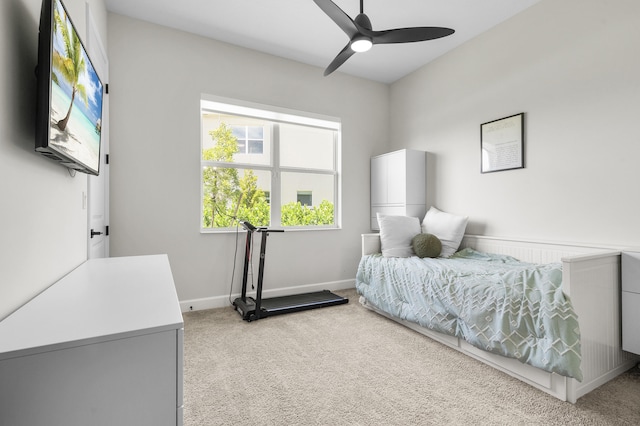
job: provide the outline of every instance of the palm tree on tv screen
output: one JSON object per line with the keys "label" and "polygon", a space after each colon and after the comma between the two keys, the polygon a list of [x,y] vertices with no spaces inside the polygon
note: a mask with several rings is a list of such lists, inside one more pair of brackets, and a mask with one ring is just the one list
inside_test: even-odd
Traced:
{"label": "palm tree on tv screen", "polygon": [[54,69],[72,86],[71,101],[66,116],[57,122],[57,127],[64,132],[71,114],[75,97],[77,93],[87,106],[88,104],[88,99],[85,86],[79,83],[79,77],[86,72],[86,63],[83,56],[82,45],[76,32],[68,25],[67,16],[61,17],[57,8],[54,13],[54,28],[59,29],[64,43],[65,57],[55,49],[52,62]]}

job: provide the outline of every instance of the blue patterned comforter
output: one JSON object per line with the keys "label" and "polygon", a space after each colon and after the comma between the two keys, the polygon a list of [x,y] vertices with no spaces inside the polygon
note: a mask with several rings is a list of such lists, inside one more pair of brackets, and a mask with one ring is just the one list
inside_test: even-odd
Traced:
{"label": "blue patterned comforter", "polygon": [[483,253],[470,249],[465,249],[446,259],[417,258],[384,258],[380,254],[363,256],[359,264],[356,279],[356,288],[372,305],[394,316],[445,334],[461,338],[478,348],[515,359],[550,372],[582,380],[579,324],[570,300],[561,290],[562,264],[539,265],[521,262],[509,256]]}

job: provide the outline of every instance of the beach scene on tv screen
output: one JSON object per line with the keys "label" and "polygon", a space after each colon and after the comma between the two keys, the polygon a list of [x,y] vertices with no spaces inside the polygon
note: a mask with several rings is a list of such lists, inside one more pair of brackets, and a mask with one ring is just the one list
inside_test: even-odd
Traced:
{"label": "beach scene on tv screen", "polygon": [[102,85],[83,47],[81,42],[60,2],[56,0],[54,4],[54,30],[52,60],[51,87],[51,99],[50,146],[94,170],[98,170],[99,162],[99,149],[102,127]]}

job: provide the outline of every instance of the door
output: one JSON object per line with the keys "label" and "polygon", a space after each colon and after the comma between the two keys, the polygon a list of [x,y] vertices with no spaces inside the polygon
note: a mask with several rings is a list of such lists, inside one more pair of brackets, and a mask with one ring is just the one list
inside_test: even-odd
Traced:
{"label": "door", "polygon": [[[108,236],[109,214],[109,168],[107,160],[109,149],[109,97],[105,89],[103,103],[103,111],[101,137],[100,170],[99,176],[88,175],[88,192],[88,238],[87,255],[89,259],[107,257],[109,256],[109,240]],[[104,87],[106,88],[108,80],[108,59],[88,3],[86,7],[87,35],[86,40],[86,46],[93,65],[101,79]]]}

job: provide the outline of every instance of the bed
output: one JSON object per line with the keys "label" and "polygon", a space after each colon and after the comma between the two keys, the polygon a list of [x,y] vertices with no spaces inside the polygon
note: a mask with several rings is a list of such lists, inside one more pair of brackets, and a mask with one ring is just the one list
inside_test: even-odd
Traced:
{"label": "bed", "polygon": [[[610,247],[591,247],[582,245],[528,241],[471,235],[465,235],[460,244],[461,258],[488,255],[504,260],[513,258],[533,264],[557,264],[545,268],[546,273],[556,277],[562,293],[570,303],[579,323],[579,331],[571,324],[559,333],[566,337],[574,328],[578,334],[578,342],[573,342],[570,335],[566,339],[566,346],[552,351],[564,354],[553,363],[561,366],[547,368],[548,359],[527,364],[526,359],[536,357],[526,353],[519,357],[509,357],[493,347],[484,348],[476,341],[469,342],[458,333],[440,329],[393,307],[393,303],[386,305],[367,291],[368,280],[360,269],[366,262],[370,268],[377,262],[382,262],[380,234],[362,234],[362,257],[356,282],[362,305],[376,312],[506,373],[559,399],[573,403],[579,398],[634,366],[639,357],[621,350],[620,299],[620,251]],[[393,259],[394,268],[404,268],[402,262],[416,262],[416,256],[402,259]],[[423,280],[414,271],[407,274],[409,280],[418,281]],[[376,273],[378,281],[389,280],[379,269]],[[575,315],[568,315],[568,321],[575,321]],[[450,259],[458,259],[456,254]]]}

